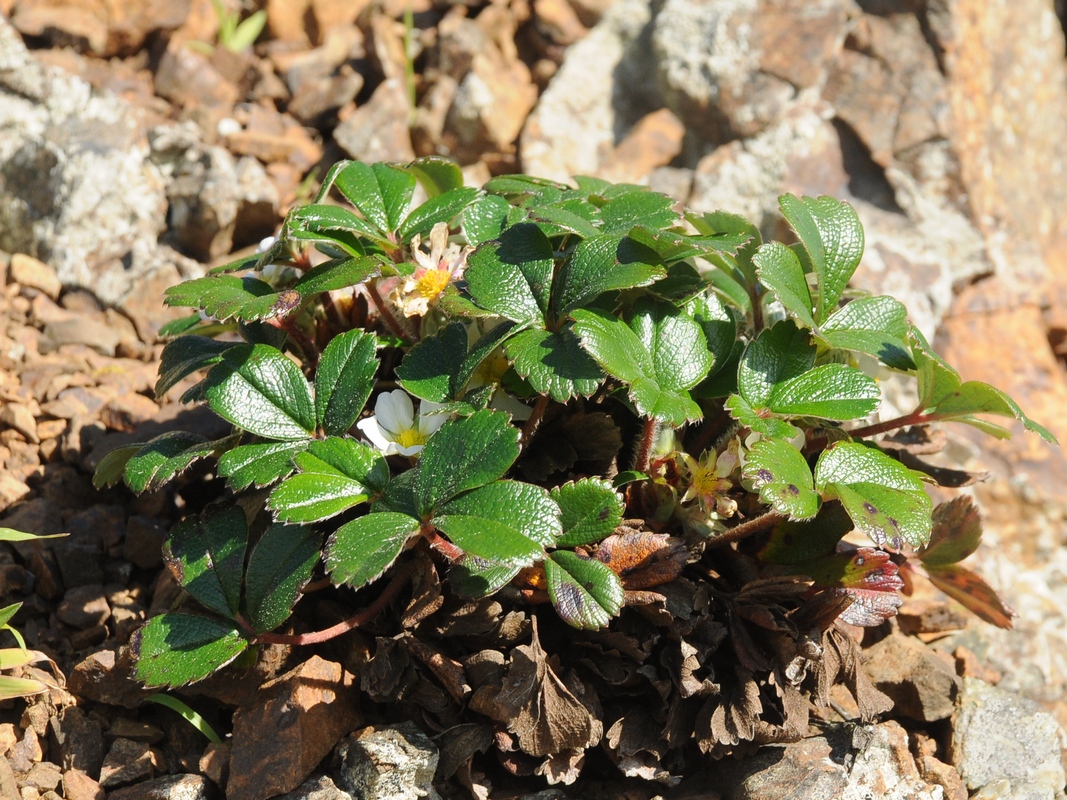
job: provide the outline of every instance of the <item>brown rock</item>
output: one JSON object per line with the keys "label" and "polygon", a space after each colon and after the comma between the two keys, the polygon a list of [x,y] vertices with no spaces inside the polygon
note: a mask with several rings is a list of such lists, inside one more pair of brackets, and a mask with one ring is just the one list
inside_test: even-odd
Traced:
{"label": "brown rock", "polygon": [[27,773],[34,764],[43,760],[43,753],[38,735],[33,727],[28,727],[24,730],[22,739],[12,748],[7,757],[11,767],[16,773]]}
{"label": "brown rock", "polygon": [[210,743],[204,752],[199,763],[200,772],[209,778],[219,787],[225,788],[229,777],[229,764],[231,749],[231,744],[228,740],[220,743]]}
{"label": "brown rock", "polygon": [[965,628],[969,620],[965,614],[946,601],[938,600],[921,600],[909,599],[902,604],[897,613],[897,620],[901,631],[907,635],[939,633]]}
{"label": "brown rock", "polygon": [[16,729],[13,723],[2,723],[0,726],[0,756],[6,756],[9,751],[18,743],[19,739]]}
{"label": "brown rock", "polygon": [[332,32],[338,29],[353,25],[366,8],[371,5],[372,0],[310,0],[310,9],[315,28],[316,41],[321,42],[328,39]]}
{"label": "brown rock", "polygon": [[88,717],[82,709],[72,705],[49,720],[50,754],[66,770],[79,771],[87,776],[98,775],[106,753],[100,722],[96,718]]}
{"label": "brown rock", "polygon": [[586,27],[581,21],[573,5],[567,0],[534,0],[533,9],[536,25],[539,32],[549,38],[554,44],[565,47],[581,39],[588,32]]}
{"label": "brown rock", "polygon": [[26,497],[31,491],[28,485],[18,478],[5,471],[0,471],[0,512],[5,511],[19,501]]}
{"label": "brown rock", "polygon": [[334,140],[349,157],[367,162],[386,161],[411,161],[414,157],[408,125],[409,105],[402,81],[397,80],[386,80],[376,90],[368,102],[347,116],[334,130]]}
{"label": "brown rock", "polygon": [[340,738],[358,724],[360,715],[354,703],[353,677],[338,664],[314,656],[295,669],[262,686],[251,705],[235,713],[227,796],[232,800],[261,800],[290,791],[300,785]]}
{"label": "brown rock", "polygon": [[644,116],[602,163],[602,177],[618,182],[633,182],[648,178],[654,169],[668,165],[680,153],[685,133],[685,127],[669,109],[662,109]]}
{"label": "brown rock", "polygon": [[147,743],[118,738],[114,740],[104,760],[100,773],[100,785],[106,788],[119,786],[151,778],[156,768],[154,755]]}
{"label": "brown rock", "polygon": [[107,48],[108,32],[102,5],[84,3],[56,6],[43,2],[19,2],[10,23],[24,36],[44,37],[54,46],[71,46],[77,49],[102,55]]}
{"label": "brown rock", "polygon": [[200,775],[188,774],[169,775],[113,791],[108,793],[108,800],[174,800],[178,798],[185,800],[207,800],[215,796],[207,779]]}
{"label": "brown rock", "polygon": [[310,0],[267,0],[266,9],[268,13],[267,26],[272,38],[282,40],[292,40],[303,43],[310,42],[307,29],[310,13]]}
{"label": "brown rock", "polygon": [[123,552],[123,557],[137,566],[146,569],[152,569],[160,565],[162,544],[166,537],[167,531],[157,520],[144,516],[136,515],[129,518]]}
{"label": "brown rock", "polygon": [[0,797],[17,799],[21,796],[19,790],[13,769],[7,758],[0,758]]}
{"label": "brown rock", "polygon": [[448,119],[450,128],[456,139],[453,149],[457,152],[480,152],[486,149],[506,150],[512,147],[537,100],[538,92],[528,68],[518,59],[508,61],[491,50],[474,56],[470,70],[459,85]]}
{"label": "brown rock", "polygon": [[126,717],[120,717],[113,720],[108,730],[110,736],[151,744],[158,744],[164,737],[164,732],[154,725],[133,720]]}
{"label": "brown rock", "polygon": [[190,49],[181,42],[172,40],[162,57],[154,79],[157,94],[180,106],[189,107],[201,104],[228,109],[240,99],[238,87],[224,77],[212,64],[208,57]]}
{"label": "brown rock", "polygon": [[122,332],[99,317],[78,315],[48,323],[44,329],[44,335],[41,342],[42,352],[48,353],[67,345],[85,345],[105,356],[114,356],[118,345],[122,338]]}
{"label": "brown rock", "polygon": [[8,280],[30,288],[37,289],[54,300],[58,298],[62,289],[62,285],[54,269],[37,259],[25,254],[15,253],[11,257],[8,273]]}
{"label": "brown rock", "polygon": [[894,633],[866,651],[867,660],[864,666],[874,685],[894,701],[894,714],[915,720],[929,722],[947,718],[953,713],[955,699],[960,687],[960,680],[946,662],[934,652],[913,638]]}
{"label": "brown rock", "polygon": [[60,785],[62,772],[58,766],[50,762],[41,762],[34,765],[22,780],[22,786],[32,786],[43,792],[54,790]]}
{"label": "brown rock", "polygon": [[111,610],[104,595],[103,588],[98,585],[86,585],[72,588],[67,591],[57,610],[57,616],[63,623],[79,630],[86,630],[96,625],[100,625],[106,621],[111,614]]}
{"label": "brown rock", "polygon": [[106,793],[100,786],[98,782],[80,770],[72,769],[64,772],[62,779],[65,800],[106,800]]}
{"label": "brown rock", "polygon": [[154,418],[159,412],[160,408],[158,404],[142,394],[127,392],[109,400],[102,408],[100,412],[100,419],[109,429],[130,432],[134,431],[138,425]]}
{"label": "brown rock", "polygon": [[68,680],[69,691],[77,697],[103,703],[136,709],[150,692],[145,689],[132,678],[133,664],[128,648],[122,648],[121,655],[114,650],[104,650],[91,654],[75,666]]}

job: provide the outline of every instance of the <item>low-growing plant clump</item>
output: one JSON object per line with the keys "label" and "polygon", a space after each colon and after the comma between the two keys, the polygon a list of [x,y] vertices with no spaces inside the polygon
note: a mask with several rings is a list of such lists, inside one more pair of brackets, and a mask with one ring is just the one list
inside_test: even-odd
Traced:
{"label": "low-growing plant clump", "polygon": [[[172,528],[164,559],[189,596],[183,607],[151,619],[134,639],[138,679],[151,686],[181,686],[248,658],[264,643],[312,644],[360,630],[359,688],[382,715],[406,714],[437,735],[449,766],[440,777],[483,788],[494,771],[572,782],[585,767],[670,782],[705,755],[717,757],[805,734],[811,701],[825,706],[838,682],[851,689],[864,719],[887,709],[888,700],[865,678],[851,626],[876,626],[895,614],[909,581],[920,575],[992,623],[1010,626],[1010,613],[978,576],[959,565],[980,543],[980,518],[968,496],[934,506],[926,486],[964,486],[974,476],[923,461],[944,444],[935,423],[954,421],[1007,437],[986,415],[1008,417],[1052,441],[1010,398],[988,384],[964,380],[934,352],[893,297],[864,295],[848,287],[863,252],[863,231],[853,208],[831,198],[780,198],[796,243],[763,242],[756,226],[734,214],[678,212],[672,199],[637,186],[580,177],[570,186],[520,175],[494,178],[481,190],[465,187],[455,164],[426,157],[405,165],[343,162],[330,171],[313,203],[290,212],[277,239],[262,252],[170,289],[168,302],[197,312],[169,326],[156,393],[191,383],[181,400],[206,404],[234,426],[232,435],[212,442],[189,430],[113,451],[98,466],[98,485],[125,482],[134,492],[157,491],[198,462],[216,476],[217,499]],[[915,380],[915,408],[895,418],[871,423],[891,374]],[[322,607],[335,619],[341,603],[352,615],[321,629]]]}

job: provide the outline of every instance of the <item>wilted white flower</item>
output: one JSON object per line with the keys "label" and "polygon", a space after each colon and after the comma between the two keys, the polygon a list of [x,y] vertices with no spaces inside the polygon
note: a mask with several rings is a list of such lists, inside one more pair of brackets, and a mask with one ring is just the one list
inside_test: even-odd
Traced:
{"label": "wilted white flower", "polygon": [[376,400],[374,415],[359,421],[357,426],[376,448],[386,455],[400,454],[406,456],[412,456],[422,451],[427,441],[447,420],[448,414],[438,412],[444,406],[425,400],[420,401],[419,415],[416,419],[412,398],[400,389],[381,393]]}
{"label": "wilted white flower", "polygon": [[416,270],[393,291],[391,299],[406,317],[425,316],[431,304],[436,302],[450,282],[461,277],[470,248],[463,248],[456,244],[448,242],[449,226],[444,222],[435,224],[429,236],[430,248],[428,252],[421,249],[421,237],[417,235],[412,239],[411,250],[417,266]]}

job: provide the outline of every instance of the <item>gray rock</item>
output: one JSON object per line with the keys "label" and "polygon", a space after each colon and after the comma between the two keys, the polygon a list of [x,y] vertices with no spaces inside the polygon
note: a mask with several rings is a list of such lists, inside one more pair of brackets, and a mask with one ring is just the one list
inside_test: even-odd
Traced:
{"label": "gray rock", "polygon": [[377,161],[410,161],[415,157],[408,128],[409,104],[402,84],[397,79],[387,79],[378,86],[368,102],[358,108],[334,129],[334,141],[349,157],[370,163]]}
{"label": "gray rock", "polygon": [[1012,800],[1048,800],[1060,796],[1067,781],[1061,757],[1061,740],[1063,733],[1055,718],[1033,701],[973,678],[965,678],[953,722],[951,757],[969,789],[975,791],[1005,780],[1010,786],[1009,794],[998,795]]}
{"label": "gray rock", "polygon": [[405,722],[394,726],[368,727],[349,736],[338,747],[342,755],[341,786],[360,800],[416,800],[423,797],[435,798],[439,797],[431,784],[439,758],[438,748],[414,723]]}
{"label": "gray rock", "polygon": [[931,722],[952,716],[961,681],[946,661],[916,639],[895,632],[867,650],[864,667],[875,686],[894,701],[893,714],[919,721]]}
{"label": "gray rock", "polygon": [[353,800],[353,796],[347,792],[337,787],[332,778],[324,775],[310,777],[295,790],[279,797],[275,800]]}
{"label": "gray rock", "polygon": [[29,54],[15,30],[0,18],[0,249],[26,253],[52,265],[63,285],[91,288],[105,303],[116,303],[129,292],[138,278],[157,269],[160,260],[156,242],[165,225],[166,199],[161,173],[148,160],[148,143],[131,105],[116,97],[94,91],[87,82],[57,69],[46,68]]}
{"label": "gray rock", "polygon": [[199,775],[183,774],[181,775],[170,775],[109,792],[108,796],[109,800],[216,800],[218,795],[210,781]]}

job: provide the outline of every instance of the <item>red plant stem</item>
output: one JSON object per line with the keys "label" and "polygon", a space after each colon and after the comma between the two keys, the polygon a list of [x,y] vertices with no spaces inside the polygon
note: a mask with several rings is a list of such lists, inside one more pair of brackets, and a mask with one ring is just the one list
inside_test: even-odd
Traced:
{"label": "red plant stem", "polygon": [[935,414],[924,414],[919,409],[903,416],[848,431],[849,435],[855,438],[860,438],[871,436],[905,427],[929,423],[935,421],[940,418]]}
{"label": "red plant stem", "polygon": [[413,337],[399,322],[390,310],[379,292],[375,281],[369,281],[365,285],[382,319],[386,325],[393,333],[406,342],[411,342]]}
{"label": "red plant stem", "polygon": [[549,398],[547,395],[541,395],[536,402],[530,417],[524,425],[520,439],[520,447],[524,448],[535,433],[548,406]]}
{"label": "red plant stem", "polygon": [[423,537],[428,541],[433,548],[440,552],[451,561],[456,561],[463,557],[464,553],[458,546],[440,536],[440,534],[431,526],[424,525],[421,532]]}
{"label": "red plant stem", "polygon": [[637,452],[635,457],[634,468],[637,472],[647,473],[649,466],[652,450],[659,428],[659,421],[651,417],[645,419],[641,438]]}
{"label": "red plant stem", "polygon": [[374,601],[371,605],[361,612],[327,629],[301,634],[280,634],[268,632],[256,635],[253,640],[258,643],[298,645],[308,645],[322,642],[335,638],[364,624],[375,618],[399,591],[410,577],[408,569],[402,569],[397,573],[389,584]]}
{"label": "red plant stem", "polygon": [[290,337],[301,350],[311,369],[315,369],[318,363],[320,354],[319,348],[307,334],[297,326],[294,320],[289,317],[267,319],[267,323],[282,330]]}
{"label": "red plant stem", "polygon": [[775,511],[770,511],[726,530],[708,541],[708,547],[717,547],[744,539],[768,529],[782,519],[782,515]]}

